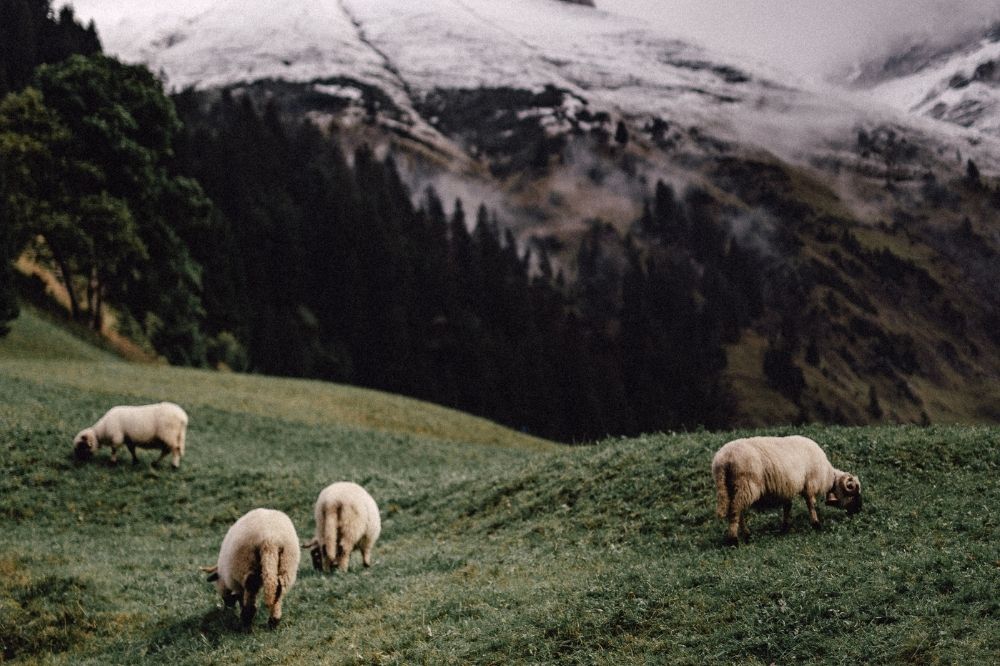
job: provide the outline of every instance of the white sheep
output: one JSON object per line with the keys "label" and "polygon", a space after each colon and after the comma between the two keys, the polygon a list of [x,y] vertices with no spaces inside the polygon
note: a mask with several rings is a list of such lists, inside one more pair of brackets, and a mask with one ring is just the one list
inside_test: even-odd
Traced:
{"label": "white sheep", "polygon": [[167,454],[172,454],[172,467],[178,468],[185,451],[186,430],[188,423],[188,416],[182,408],[169,401],[155,404],[136,406],[116,406],[107,411],[94,425],[79,432],[74,439],[74,448],[78,456],[92,456],[101,445],[111,445],[111,463],[117,463],[117,451],[123,444],[128,448],[134,464],[138,462],[135,450],[137,446],[141,448],[159,448],[162,455],[152,464],[157,465]]}
{"label": "white sheep", "polygon": [[364,567],[371,567],[371,553],[381,531],[381,524],[378,506],[370,494],[359,485],[351,482],[336,482],[321,491],[314,507],[316,529],[314,538],[301,546],[305,549],[310,549],[314,568],[320,571],[329,571],[334,564],[342,571],[347,571],[351,554],[355,548],[361,550]]}
{"label": "white sheep", "polygon": [[280,624],[283,597],[295,582],[300,559],[299,542],[294,526],[287,515],[277,510],[259,508],[246,513],[231,526],[223,539],[216,566],[200,568],[209,575],[207,581],[214,582],[226,606],[231,608],[238,601],[241,606],[241,620],[244,628],[249,631],[256,613],[257,593],[262,590],[264,601],[269,610],[268,627],[273,628]]}
{"label": "white sheep", "polygon": [[783,507],[782,531],[788,531],[792,499],[799,494],[805,499],[813,526],[819,529],[820,523],[816,510],[815,497],[818,493],[826,493],[826,504],[846,509],[849,515],[860,511],[862,506],[860,481],[854,476],[836,469],[829,462],[826,455],[815,441],[801,436],[782,437],[753,437],[731,441],[719,449],[712,460],[712,473],[717,489],[717,515],[728,520],[727,543],[738,543],[738,534],[750,538],[743,513],[750,507],[761,508]]}

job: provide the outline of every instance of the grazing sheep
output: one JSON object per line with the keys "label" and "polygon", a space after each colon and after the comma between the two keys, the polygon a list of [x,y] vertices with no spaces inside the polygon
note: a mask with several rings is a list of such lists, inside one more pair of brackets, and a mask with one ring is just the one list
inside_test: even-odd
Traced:
{"label": "grazing sheep", "polygon": [[826,504],[843,508],[850,514],[860,511],[862,506],[860,481],[854,476],[836,469],[829,462],[826,455],[816,442],[801,436],[783,437],[755,437],[731,441],[719,449],[712,460],[712,473],[717,489],[717,515],[728,520],[727,543],[738,543],[738,534],[750,538],[743,513],[748,507],[766,508],[783,507],[782,531],[788,531],[792,499],[799,494],[805,499],[813,526],[819,528],[820,522],[816,511],[815,494],[826,493]]}
{"label": "grazing sheep", "polygon": [[107,411],[94,425],[79,432],[74,439],[74,448],[78,457],[90,457],[102,445],[111,445],[111,462],[116,464],[118,450],[124,443],[132,457],[133,464],[138,463],[135,448],[161,448],[161,455],[152,465],[157,465],[166,455],[172,454],[172,467],[178,468],[185,451],[185,442],[188,417],[184,410],[174,403],[163,402],[155,404],[138,406],[116,406]]}
{"label": "grazing sheep", "polygon": [[339,482],[327,486],[319,495],[314,507],[316,527],[315,536],[311,541],[302,545],[303,549],[310,549],[314,568],[320,571],[329,571],[334,564],[342,571],[347,571],[351,554],[355,548],[361,550],[364,567],[371,567],[371,553],[381,529],[379,510],[375,501],[360,485],[350,482]]}
{"label": "grazing sheep", "polygon": [[241,620],[244,628],[250,631],[256,612],[257,593],[262,589],[265,603],[269,610],[268,626],[274,628],[280,623],[283,596],[295,583],[300,557],[298,536],[290,519],[281,511],[259,508],[246,513],[230,527],[223,539],[216,566],[200,568],[209,575],[207,581],[214,582],[226,606],[231,607],[238,601],[241,606]]}

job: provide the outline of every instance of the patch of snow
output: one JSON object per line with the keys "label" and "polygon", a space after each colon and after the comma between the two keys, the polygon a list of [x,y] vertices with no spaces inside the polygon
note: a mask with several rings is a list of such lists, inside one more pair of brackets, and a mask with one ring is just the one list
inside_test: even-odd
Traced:
{"label": "patch of snow", "polygon": [[312,85],[313,90],[319,93],[331,96],[354,101],[360,101],[363,97],[363,92],[356,87],[331,84],[317,84]]}
{"label": "patch of snow", "polygon": [[[905,112],[939,118],[988,133],[1000,134],[1000,89],[971,80],[978,66],[983,63],[1000,59],[1000,42],[983,39],[975,47],[961,50],[948,57],[940,59],[914,74],[886,81],[870,89],[869,94],[874,98]],[[959,86],[953,84],[956,77],[970,80],[967,84]],[[975,108],[975,114],[963,116],[961,110]]]}
{"label": "patch of snow", "polygon": [[[342,77],[378,88],[391,98],[414,134],[441,144],[448,142],[413,110],[425,96],[439,89],[507,87],[541,91],[548,85],[565,90],[563,118],[574,118],[583,107],[644,123],[654,117],[777,150],[805,151],[833,132],[850,132],[862,118],[899,116],[891,107],[908,110],[926,98],[929,79],[894,82],[873,95],[862,96],[815,88],[792,76],[752,62],[708,52],[643,21],[584,6],[546,0],[300,0],[293,3],[265,0],[178,0],[166,6],[155,0],[137,0],[124,7],[109,0],[74,0],[80,17],[95,17],[107,50],[128,61],[140,61],[165,75],[169,89],[208,88],[270,78],[306,82]],[[545,122],[555,128],[563,119]],[[1000,43],[991,45],[1000,57]]]}

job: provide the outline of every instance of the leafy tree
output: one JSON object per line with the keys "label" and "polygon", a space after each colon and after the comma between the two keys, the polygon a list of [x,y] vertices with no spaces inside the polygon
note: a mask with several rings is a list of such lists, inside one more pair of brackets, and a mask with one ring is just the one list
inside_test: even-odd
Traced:
{"label": "leafy tree", "polygon": [[8,95],[0,104],[0,170],[4,187],[2,204],[15,254],[41,236],[44,240],[38,249],[41,256],[51,258],[68,293],[73,317],[78,320],[82,314],[74,278],[79,275],[83,261],[90,251],[90,242],[81,226],[77,224],[78,202],[70,189],[70,183],[85,179],[89,173],[88,166],[70,157],[71,133],[58,116],[44,104],[41,93],[32,87],[20,93]]}
{"label": "leafy tree", "polygon": [[33,87],[6,100],[0,112],[0,145],[7,174],[6,209],[17,220],[22,244],[40,236],[68,291],[74,317],[82,318],[85,303],[92,327],[100,328],[104,304],[113,304],[124,317],[135,322],[154,347],[172,361],[200,363],[205,359],[200,330],[201,271],[182,238],[208,223],[210,204],[198,184],[171,171],[172,143],[181,126],[173,106],[152,74],[142,66],[126,65],[102,55],[74,56],[57,64],[38,67]]}

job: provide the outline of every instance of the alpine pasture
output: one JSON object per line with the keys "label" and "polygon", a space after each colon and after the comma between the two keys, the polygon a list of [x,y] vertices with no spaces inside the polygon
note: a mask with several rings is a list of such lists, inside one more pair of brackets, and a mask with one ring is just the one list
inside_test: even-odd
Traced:
{"label": "alpine pasture", "polygon": [[[709,466],[719,445],[750,432],[657,434],[578,447],[561,446],[426,403],[365,390],[314,382],[126,363],[84,344],[27,307],[0,351],[0,660],[41,664],[242,663],[406,664],[527,663],[994,663],[1000,653],[1000,427],[964,426],[769,429],[768,434],[802,433],[821,443],[834,465],[861,477],[866,505],[857,516],[821,506],[822,531],[811,529],[803,502],[795,502],[790,533],[779,535],[780,513],[767,511],[750,517],[751,542],[725,548]],[[302,542],[313,535],[312,507],[319,489],[338,479],[359,482],[377,499],[384,522],[373,568],[321,576],[303,556],[298,581],[284,601],[284,620],[273,632],[258,620],[252,633],[240,632],[237,611],[225,608],[197,566],[214,564],[223,535],[236,518],[256,506],[278,509],[290,515]],[[72,436],[114,404],[136,404],[174,400],[190,414],[187,453],[179,470],[149,466],[156,452],[139,450],[140,464],[110,464],[106,448],[84,464],[71,458]]]}

